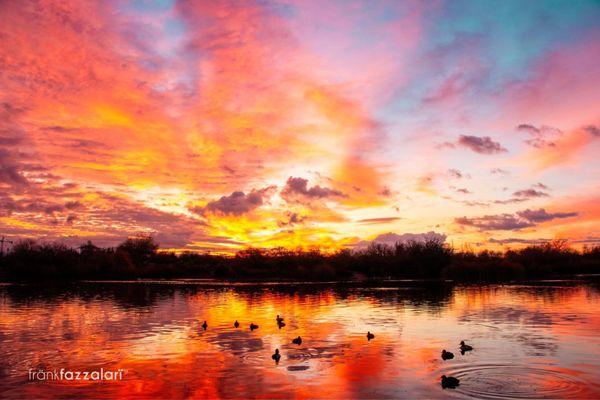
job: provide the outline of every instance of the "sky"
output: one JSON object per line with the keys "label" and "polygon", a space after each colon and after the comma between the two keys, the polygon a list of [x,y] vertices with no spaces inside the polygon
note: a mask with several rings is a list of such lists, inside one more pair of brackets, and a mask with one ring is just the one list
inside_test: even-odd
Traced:
{"label": "sky", "polygon": [[501,250],[556,239],[568,239],[573,246],[600,244],[600,1],[307,1],[78,1],[0,1],[0,234],[14,240],[28,238],[77,244],[87,240],[110,247],[135,234],[152,234],[164,249],[227,252],[247,247],[317,247],[327,250],[431,237],[442,238],[457,248]]}

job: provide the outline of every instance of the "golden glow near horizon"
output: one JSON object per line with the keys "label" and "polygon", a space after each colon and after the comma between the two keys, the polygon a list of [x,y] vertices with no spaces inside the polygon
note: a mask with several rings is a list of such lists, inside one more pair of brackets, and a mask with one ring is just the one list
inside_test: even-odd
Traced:
{"label": "golden glow near horizon", "polygon": [[[565,237],[575,246],[598,243],[600,237],[599,166],[595,156],[600,149],[599,78],[600,31],[591,16],[599,14],[597,4],[584,2],[572,7],[568,17],[539,3],[523,14],[521,24],[507,24],[467,3],[460,11],[450,2],[355,3],[265,2],[240,3],[168,1],[163,4],[41,1],[32,3],[12,2],[1,4],[0,89],[0,234],[14,238],[34,238],[79,243],[88,239],[109,246],[139,232],[153,233],[163,249],[230,252],[248,246],[338,249],[385,234],[442,234],[456,246],[497,249]],[[538,22],[560,20],[560,29],[550,35]]]}

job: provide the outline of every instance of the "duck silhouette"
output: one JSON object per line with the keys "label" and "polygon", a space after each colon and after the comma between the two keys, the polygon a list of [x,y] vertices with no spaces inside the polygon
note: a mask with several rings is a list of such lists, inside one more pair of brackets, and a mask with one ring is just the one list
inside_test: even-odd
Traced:
{"label": "duck silhouette", "polygon": [[444,360],[452,359],[454,358],[454,354],[451,352],[445,351],[447,350],[442,350],[441,357]]}
{"label": "duck silhouette", "polygon": [[441,380],[441,385],[443,389],[444,389],[448,388],[453,389],[459,386],[460,384],[460,380],[454,377],[448,377],[444,375],[442,375]]}
{"label": "duck silhouette", "polygon": [[465,352],[473,350],[473,347],[469,345],[465,344],[464,340],[463,342],[462,340],[460,343],[460,350],[463,355]]}
{"label": "duck silhouette", "polygon": [[371,339],[374,339],[375,335],[370,332],[369,330],[367,334],[367,338],[370,342]]}
{"label": "duck silhouette", "polygon": [[205,320],[201,326],[204,330],[206,330],[208,325],[207,326],[207,322]]}
{"label": "duck silhouette", "polygon": [[252,331],[259,328],[259,326],[253,323],[251,323],[250,326],[250,330]]}
{"label": "duck silhouette", "polygon": [[276,363],[278,363],[281,357],[280,352],[279,354],[279,349],[276,349],[274,354],[272,355],[272,359],[276,361]]}
{"label": "duck silhouette", "polygon": [[298,337],[292,340],[292,343],[299,345],[303,344],[302,343],[302,339],[299,335]]}
{"label": "duck silhouette", "polygon": [[237,328],[238,328],[240,324],[239,323],[237,320],[234,322],[234,327]]}
{"label": "duck silhouette", "polygon": [[283,323],[284,319],[283,317],[280,317],[280,315],[277,315],[276,318],[277,323]]}

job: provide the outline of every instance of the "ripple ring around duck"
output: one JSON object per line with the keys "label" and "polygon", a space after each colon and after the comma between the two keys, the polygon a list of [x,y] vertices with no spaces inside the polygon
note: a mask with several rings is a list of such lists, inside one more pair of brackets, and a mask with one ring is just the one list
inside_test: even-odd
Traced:
{"label": "ripple ring around duck", "polygon": [[578,398],[585,397],[587,383],[578,379],[575,373],[549,365],[530,365],[492,364],[471,364],[454,366],[445,370],[444,374],[453,376],[460,379],[461,385],[455,390],[470,397],[489,399],[503,399],[558,398]]}

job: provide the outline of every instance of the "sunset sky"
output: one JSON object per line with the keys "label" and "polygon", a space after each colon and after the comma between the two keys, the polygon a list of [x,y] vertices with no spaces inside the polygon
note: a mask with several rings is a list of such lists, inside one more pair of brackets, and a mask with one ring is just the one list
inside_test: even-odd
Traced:
{"label": "sunset sky", "polygon": [[248,246],[340,248],[375,239],[391,241],[435,231],[455,246],[497,250],[566,237],[576,246],[600,243],[600,7],[599,1],[251,1],[23,1],[0,1],[0,234],[13,240],[31,238],[77,244],[89,239],[100,245],[112,246],[132,234],[151,233],[164,249],[228,252]]}

